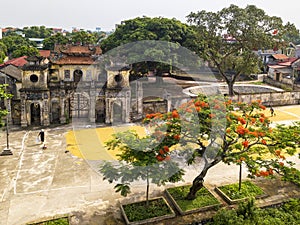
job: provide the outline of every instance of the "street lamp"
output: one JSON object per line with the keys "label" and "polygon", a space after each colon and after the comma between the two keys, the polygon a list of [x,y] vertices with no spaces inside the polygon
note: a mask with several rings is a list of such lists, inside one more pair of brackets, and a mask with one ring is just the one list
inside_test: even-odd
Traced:
{"label": "street lamp", "polygon": [[[13,154],[9,147],[9,130],[8,125],[9,121],[8,119],[8,115],[6,115],[6,147],[2,152],[1,154],[0,152],[0,156],[4,156],[13,155]],[[5,73],[5,84],[7,84],[7,76]],[[8,106],[8,99],[6,99],[6,106]],[[7,91],[7,86],[6,89]]]}

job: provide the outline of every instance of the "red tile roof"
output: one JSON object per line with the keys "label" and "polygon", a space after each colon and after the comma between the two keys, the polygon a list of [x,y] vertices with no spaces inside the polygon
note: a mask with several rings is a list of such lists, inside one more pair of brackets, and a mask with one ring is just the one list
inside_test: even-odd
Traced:
{"label": "red tile roof", "polygon": [[72,45],[56,45],[54,51],[55,52],[59,53],[60,52],[67,54],[79,54],[96,55],[100,55],[102,52],[101,48],[98,46],[90,46]]}
{"label": "red tile roof", "polygon": [[26,60],[27,56],[21,56],[23,57],[16,58],[9,60],[2,64],[0,66],[11,65],[13,65],[17,67],[20,67],[26,64],[27,62]]}
{"label": "red tile roof", "polygon": [[271,56],[278,60],[285,60],[289,58],[289,57],[283,54],[275,54]]}
{"label": "red tile roof", "polygon": [[285,68],[288,66],[278,65],[269,65],[267,66],[274,69],[278,69]]}
{"label": "red tile roof", "polygon": [[50,57],[50,50],[39,50],[40,56],[46,57],[44,58]]}
{"label": "red tile roof", "polygon": [[90,65],[94,63],[94,61],[91,57],[87,56],[66,56],[61,58],[56,61],[52,62],[55,64],[64,65],[79,65],[81,64],[86,65]]}

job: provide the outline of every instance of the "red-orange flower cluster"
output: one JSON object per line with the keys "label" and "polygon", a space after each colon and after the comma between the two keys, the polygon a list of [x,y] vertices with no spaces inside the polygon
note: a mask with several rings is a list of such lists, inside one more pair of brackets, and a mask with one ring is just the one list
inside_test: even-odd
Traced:
{"label": "red-orange flower cluster", "polygon": [[173,136],[175,140],[179,140],[180,139],[180,135],[178,134],[176,134]]}
{"label": "red-orange flower cluster", "polygon": [[167,153],[170,151],[168,146],[163,146],[163,148],[159,149],[159,152],[157,156],[156,154],[156,158],[158,161],[169,160],[170,160],[170,157]]}
{"label": "red-orange flower cluster", "polygon": [[249,146],[249,142],[246,140],[242,142],[242,144],[245,148]]}
{"label": "red-orange flower cluster", "polygon": [[259,105],[260,108],[264,110],[267,108],[263,105]]}
{"label": "red-orange flower cluster", "polygon": [[241,135],[244,135],[250,131],[246,128],[245,128],[241,125],[240,124],[237,128],[236,132]]}
{"label": "red-orange flower cluster", "polygon": [[179,118],[179,114],[178,114],[177,110],[174,110],[172,113],[172,117],[175,118]]}
{"label": "red-orange flower cluster", "polygon": [[238,120],[241,124],[246,124],[246,120],[244,118],[238,117],[237,121]]}

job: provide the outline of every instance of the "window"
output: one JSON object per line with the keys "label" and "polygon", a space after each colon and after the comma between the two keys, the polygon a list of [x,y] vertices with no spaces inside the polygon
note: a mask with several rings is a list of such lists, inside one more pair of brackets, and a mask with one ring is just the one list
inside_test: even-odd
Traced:
{"label": "window", "polygon": [[30,81],[34,83],[36,83],[38,80],[38,76],[34,74],[30,76]]}
{"label": "window", "polygon": [[70,70],[64,70],[64,78],[66,79],[70,79]]}
{"label": "window", "polygon": [[121,82],[122,80],[122,75],[121,74],[117,74],[117,76],[116,74],[114,78],[117,83]]}

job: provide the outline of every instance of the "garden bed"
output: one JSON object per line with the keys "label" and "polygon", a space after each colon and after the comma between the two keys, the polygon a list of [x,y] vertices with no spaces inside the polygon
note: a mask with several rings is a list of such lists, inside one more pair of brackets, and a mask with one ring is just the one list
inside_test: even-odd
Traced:
{"label": "garden bed", "polygon": [[26,224],[28,225],[69,225],[69,218],[68,216],[64,216],[66,217],[54,218],[45,220],[38,222],[34,222]]}
{"label": "garden bed", "polygon": [[181,186],[167,189],[166,194],[167,196],[181,215],[191,214],[192,213],[210,210],[213,209],[218,209],[221,204],[208,189],[204,187],[198,191],[196,195],[196,199],[192,200],[187,200],[186,197],[188,193],[191,186],[192,185],[184,185],[186,186]]}
{"label": "garden bed", "polygon": [[157,222],[161,220],[167,219],[175,217],[175,213],[164,198],[163,197],[159,197],[159,198],[150,199],[148,209],[146,206],[146,201],[142,201],[124,205],[121,205],[121,212],[124,218],[127,225],[136,225],[145,224],[153,222]]}
{"label": "garden bed", "polygon": [[238,183],[226,185],[220,187],[216,187],[216,191],[228,204],[232,205],[246,200],[252,197],[258,199],[267,197],[268,195],[264,193],[264,192],[261,188],[249,181],[243,181],[241,186],[241,190],[239,192],[239,185]]}

